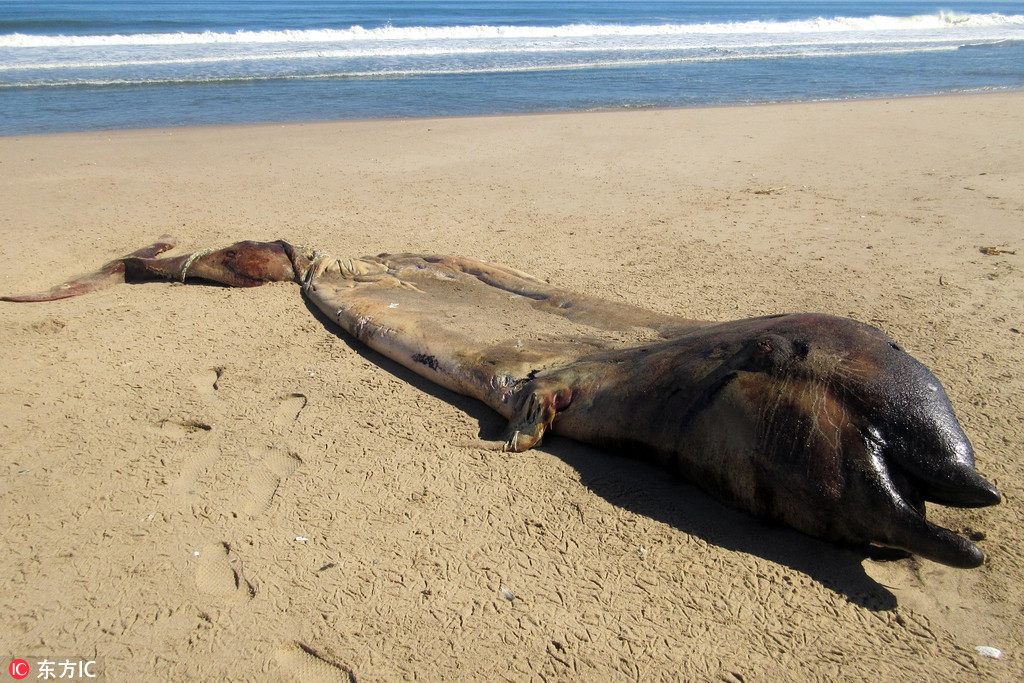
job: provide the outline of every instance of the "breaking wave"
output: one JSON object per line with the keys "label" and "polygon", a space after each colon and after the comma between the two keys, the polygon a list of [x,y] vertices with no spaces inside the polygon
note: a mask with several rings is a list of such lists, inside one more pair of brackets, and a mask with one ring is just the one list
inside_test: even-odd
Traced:
{"label": "breaking wave", "polygon": [[767,34],[801,34],[927,32],[973,29],[1024,29],[1024,15],[940,13],[907,17],[875,16],[863,18],[843,17],[776,22],[752,21],[719,23],[626,25],[620,24],[571,24],[551,27],[537,26],[484,25],[433,27],[400,27],[388,26],[367,29],[359,26],[343,29],[177,33],[163,33],[68,36],[64,35],[29,35],[16,33],[0,36],[0,48],[32,48],[122,46],[303,43],[346,43],[372,41],[431,41],[509,39],[560,39],[675,36],[701,36]]}
{"label": "breaking wave", "polygon": [[939,51],[1014,45],[1024,38],[1024,15],[940,13],[924,15],[819,18],[795,21],[750,21],[680,24],[567,24],[551,26],[484,25],[431,27],[425,26],[299,30],[259,30],[93,35],[0,35],[0,88],[111,84],[200,83],[274,79],[408,76],[420,74],[492,73],[619,67],[706,61],[833,57]]}

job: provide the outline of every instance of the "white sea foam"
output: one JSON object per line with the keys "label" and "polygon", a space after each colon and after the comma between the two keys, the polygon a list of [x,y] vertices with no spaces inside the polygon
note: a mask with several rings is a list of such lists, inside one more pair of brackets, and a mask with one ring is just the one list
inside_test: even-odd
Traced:
{"label": "white sea foam", "polygon": [[[205,55],[190,57],[160,57],[123,60],[97,58],[92,60],[36,62],[9,64],[0,63],[0,72],[8,71],[93,69],[160,66],[193,66],[238,63],[322,61],[336,60],[446,57],[450,58],[507,55],[511,57],[534,55],[572,55],[634,53],[639,49],[632,45],[608,45],[604,46],[567,46],[556,49],[549,46],[432,47],[423,46],[349,50],[314,49],[260,53]],[[874,41],[835,41],[824,47],[817,43],[794,41],[790,42],[750,42],[729,44],[728,49],[734,58],[833,56],[886,52],[891,53],[959,49],[959,45],[937,45],[932,41],[905,41],[896,47]],[[717,58],[711,51],[727,46],[690,45],[645,45],[641,50],[647,54],[700,52],[699,56],[681,56],[647,59],[643,63],[664,63],[678,61],[705,61]],[[601,65],[632,63],[621,61],[591,62]],[[857,50],[842,49],[842,45],[858,46]]]}
{"label": "white sea foam", "polygon": [[[32,85],[70,86],[113,86],[203,83],[241,83],[245,82],[344,79],[396,77],[506,74],[630,67],[642,67],[699,62],[720,62],[750,60],[751,56],[743,54],[717,54],[688,57],[683,56],[594,60],[578,62],[517,63],[511,64],[450,67],[411,68],[400,66],[379,69],[338,71],[325,70],[309,73],[270,73],[250,75],[229,74],[225,75],[209,74],[200,76],[190,73],[177,77],[154,75],[136,78],[126,77],[102,78],[85,77],[72,80],[58,79],[40,79]],[[927,48],[885,49],[865,47],[857,50],[823,52],[805,48],[760,54],[756,59],[773,60],[792,58],[839,57],[879,54],[896,54],[946,51],[959,49],[953,46],[934,46]],[[202,65],[205,60],[179,60],[175,62],[163,62],[159,65],[182,64],[192,66]],[[0,89],[20,87],[25,84],[0,82]]]}
{"label": "white sea foam", "polygon": [[887,32],[892,34],[973,29],[999,29],[1018,31],[1024,29],[1024,15],[982,14],[941,13],[906,17],[876,16],[864,18],[837,17],[783,22],[752,21],[719,23],[626,25],[616,24],[571,24],[551,27],[537,26],[485,25],[429,27],[386,27],[367,29],[359,26],[343,29],[182,33],[157,33],[122,35],[43,35],[9,34],[0,36],[0,48],[35,48],[170,45],[317,43],[346,43],[370,41],[435,41],[513,39],[517,40],[676,36],[767,34],[783,35],[801,34],[870,33]]}
{"label": "white sea foam", "polygon": [[0,88],[83,85],[233,82],[255,80],[506,73],[576,69],[645,66],[676,63],[833,57],[953,50],[963,46],[1012,45],[1024,38],[1024,15],[941,13],[911,17],[840,18],[785,22],[755,21],[717,24],[502,26],[348,28],[341,30],[259,31],[79,36],[0,36]]}

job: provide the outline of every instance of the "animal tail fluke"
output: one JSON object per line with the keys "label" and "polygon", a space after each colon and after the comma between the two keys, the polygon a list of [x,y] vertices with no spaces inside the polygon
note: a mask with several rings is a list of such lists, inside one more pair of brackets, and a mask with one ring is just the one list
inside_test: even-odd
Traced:
{"label": "animal tail fluke", "polygon": [[67,281],[46,291],[22,295],[2,296],[0,300],[14,302],[40,302],[64,299],[102,290],[125,282],[126,265],[125,260],[131,258],[152,258],[176,246],[176,240],[169,235],[164,235],[154,243],[107,263],[98,271]]}
{"label": "animal tail fluke", "polygon": [[0,297],[2,301],[23,302],[43,302],[72,297],[102,290],[121,283],[167,280],[183,282],[187,279],[196,279],[233,287],[255,287],[267,282],[288,281],[296,279],[296,271],[293,265],[294,248],[283,242],[239,242],[220,249],[207,249],[175,257],[154,258],[177,245],[171,236],[163,236],[155,243],[107,263],[98,271],[63,283],[47,291],[31,294]]}

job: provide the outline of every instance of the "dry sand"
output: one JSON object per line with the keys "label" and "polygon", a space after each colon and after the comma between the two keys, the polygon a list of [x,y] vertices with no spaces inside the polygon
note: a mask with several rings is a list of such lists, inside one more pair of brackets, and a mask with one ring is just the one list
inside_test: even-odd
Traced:
{"label": "dry sand", "polygon": [[[1024,92],[974,96],[718,109],[135,131],[0,139],[1,291],[40,290],[171,232],[186,251],[246,239],[286,239],[349,255],[405,250],[455,253],[506,263],[569,287],[691,317],[723,319],[802,310],[846,315],[877,325],[901,342],[943,380],[978,453],[978,468],[1005,493],[1004,505],[976,511],[929,508],[936,521],[980,536],[990,562],[969,572],[914,559],[881,564],[725,508],[659,470],[556,437],[535,451],[510,456],[460,446],[457,442],[499,436],[503,422],[481,405],[432,386],[318,321],[291,283],[246,290],[174,284],[125,285],[91,296],[44,304],[0,304],[0,439],[4,551],[0,556],[0,655],[100,657],[111,680],[325,680],[353,675],[361,680],[840,680],[881,676],[903,680],[1020,680],[1024,675],[1021,369],[1024,358]],[[1001,649],[1001,661],[977,656],[978,644]]]}

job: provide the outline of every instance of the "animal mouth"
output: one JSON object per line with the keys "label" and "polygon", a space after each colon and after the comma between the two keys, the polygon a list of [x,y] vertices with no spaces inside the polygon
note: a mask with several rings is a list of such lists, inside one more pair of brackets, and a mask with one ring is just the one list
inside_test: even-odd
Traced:
{"label": "animal mouth", "polygon": [[887,461],[890,479],[899,498],[923,518],[926,516],[925,503],[925,499],[919,488],[912,481],[911,475],[903,471],[891,461]]}
{"label": "animal mouth", "polygon": [[[926,520],[925,500],[936,500],[947,505],[947,500],[935,497],[931,483],[928,478],[901,466],[902,453],[898,452],[899,445],[888,444],[877,429],[869,428],[863,431],[864,442],[874,471],[873,484],[881,489],[889,500],[889,511],[886,516],[875,521],[876,530],[882,533],[870,539],[868,543],[904,550],[952,566],[968,568],[980,566],[985,560],[984,552],[960,534]],[[995,491],[989,483],[988,488]]]}
{"label": "animal mouth", "polygon": [[913,475],[900,467],[896,458],[891,457],[891,447],[886,441],[881,433],[875,427],[870,427],[862,431],[866,448],[871,455],[880,476],[888,485],[890,495],[897,504],[902,503],[906,505],[923,518],[926,516],[925,503],[925,498],[919,486],[915,484]]}

